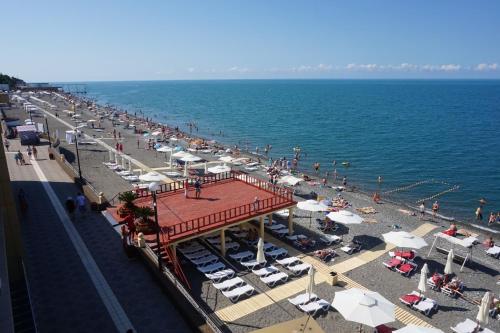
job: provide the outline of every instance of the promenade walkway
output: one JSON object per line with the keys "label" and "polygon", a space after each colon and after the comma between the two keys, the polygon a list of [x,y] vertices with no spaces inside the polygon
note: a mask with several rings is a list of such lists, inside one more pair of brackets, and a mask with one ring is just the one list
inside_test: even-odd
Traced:
{"label": "promenade walkway", "polygon": [[[67,196],[75,196],[78,189],[56,162],[48,159],[46,148],[39,147],[38,161],[29,161],[27,166],[16,166],[12,153],[7,153],[12,189],[15,195],[23,188],[28,202],[28,209],[20,213],[23,238],[26,254],[25,261],[35,317],[40,332],[124,332],[129,329],[148,332],[189,332],[189,329],[173,306],[154,282],[140,260],[130,261],[123,253],[120,238],[100,214],[88,211],[83,215],[78,215],[75,222],[70,221],[62,205]],[[11,140],[11,151],[18,149],[19,141]]]}

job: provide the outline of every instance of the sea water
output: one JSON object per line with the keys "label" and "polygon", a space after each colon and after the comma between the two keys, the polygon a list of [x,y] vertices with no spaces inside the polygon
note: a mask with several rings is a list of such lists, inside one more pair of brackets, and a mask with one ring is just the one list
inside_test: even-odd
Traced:
{"label": "sea water", "polygon": [[[262,153],[266,144],[272,145],[271,156],[292,158],[294,146],[301,146],[300,168],[312,171],[313,162],[320,162],[320,176],[337,169],[339,176],[347,176],[348,182],[364,190],[385,192],[401,188],[386,195],[415,205],[419,199],[429,198],[458,184],[459,189],[438,197],[443,214],[472,222],[480,198],[486,198],[485,215],[500,208],[500,80],[233,80],[227,81],[154,81],[132,82],[87,82],[88,97],[126,109],[129,113],[148,116],[162,123],[177,126],[187,130],[187,122],[195,123],[199,129],[193,133],[253,151],[258,147]],[[404,191],[405,186],[420,182],[425,182]],[[342,161],[349,161],[350,167],[341,166]],[[380,175],[383,183],[376,182]],[[432,199],[425,203],[430,207]]]}

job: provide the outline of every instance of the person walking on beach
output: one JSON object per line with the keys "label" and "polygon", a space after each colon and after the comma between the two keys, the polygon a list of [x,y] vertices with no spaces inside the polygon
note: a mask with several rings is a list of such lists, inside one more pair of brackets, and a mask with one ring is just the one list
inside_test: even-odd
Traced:
{"label": "person walking on beach", "polygon": [[25,161],[23,153],[19,150],[18,149],[18,153],[16,155],[19,161],[21,166],[24,166],[26,162]]}
{"label": "person walking on beach", "polygon": [[433,215],[434,219],[436,217],[439,210],[439,206],[438,201],[437,202],[436,200],[432,206]]}
{"label": "person walking on beach", "polygon": [[137,139],[137,149],[141,148],[140,147],[140,141],[138,137]]}
{"label": "person walking on beach", "polygon": [[4,143],[7,153],[9,150],[10,144],[8,140],[6,139],[4,139]]}
{"label": "person walking on beach", "polygon": [[476,210],[475,215],[476,213],[476,219],[477,221],[481,221],[483,220],[482,207],[483,206],[479,206]]}
{"label": "person walking on beach", "polygon": [[121,143],[119,143],[119,150],[122,154],[123,152],[123,144]]}
{"label": "person walking on beach", "polygon": [[35,160],[39,159],[37,157],[37,150],[35,146],[33,146],[33,155]]}
{"label": "person walking on beach", "polygon": [[113,136],[116,141],[116,129],[113,129]]}
{"label": "person walking on beach", "polygon": [[421,204],[419,207],[420,215],[420,219],[423,220],[425,215],[425,203],[423,200]]}
{"label": "person walking on beach", "polygon": [[196,180],[194,184],[195,190],[195,198],[198,199],[200,198],[201,194],[201,183],[199,178],[196,178]]}

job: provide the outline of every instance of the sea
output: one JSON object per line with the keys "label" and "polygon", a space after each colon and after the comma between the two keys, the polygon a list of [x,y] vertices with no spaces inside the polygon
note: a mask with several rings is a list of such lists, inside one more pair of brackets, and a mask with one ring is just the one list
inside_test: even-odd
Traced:
{"label": "sea", "polygon": [[314,162],[320,163],[320,178],[327,174],[331,180],[336,169],[338,177],[346,176],[348,183],[365,192],[381,191],[383,197],[415,206],[423,199],[429,209],[434,200],[439,200],[441,214],[467,222],[474,222],[476,209],[482,197],[486,200],[483,225],[487,225],[488,213],[500,211],[500,80],[215,80],[199,81],[86,82],[87,96],[102,104],[111,104],[130,113],[150,117],[159,122],[189,131],[188,123],[195,124],[192,130],[194,134],[254,152],[258,149],[261,154],[266,145],[271,145],[270,156],[275,159],[280,157],[293,158],[295,147],[300,147],[300,168],[310,173]]}

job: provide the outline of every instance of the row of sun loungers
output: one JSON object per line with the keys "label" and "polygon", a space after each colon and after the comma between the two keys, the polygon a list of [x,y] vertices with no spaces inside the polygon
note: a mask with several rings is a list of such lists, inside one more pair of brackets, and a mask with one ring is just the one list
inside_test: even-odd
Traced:
{"label": "row of sun loungers", "polygon": [[288,299],[289,302],[294,305],[302,311],[309,314],[314,315],[321,311],[327,311],[330,307],[330,303],[323,299],[319,299],[317,295],[313,293],[309,294],[310,293],[304,293]]}
{"label": "row of sun loungers", "polygon": [[434,311],[437,311],[438,305],[436,301],[426,297],[415,291],[412,291],[412,293],[400,297],[400,301],[405,304],[414,309],[423,313],[428,316]]}
{"label": "row of sun loungers", "polygon": [[457,279],[458,278],[454,278],[450,281],[447,281],[447,277],[436,273],[427,280],[427,285],[432,289],[436,291],[440,291],[444,294],[450,297],[455,297],[463,291],[464,287],[463,282]]}
{"label": "row of sun loungers", "polygon": [[396,271],[405,276],[408,276],[417,269],[417,264],[416,264],[410,260],[407,260],[403,258],[399,257],[393,257],[387,261],[383,262],[383,265],[390,269],[394,271]]}
{"label": "row of sun loungers", "polygon": [[130,171],[124,170],[123,171],[121,166],[115,163],[111,162],[104,162],[102,163],[110,169],[116,172],[117,175],[130,182],[137,182],[139,181],[139,177]]}

